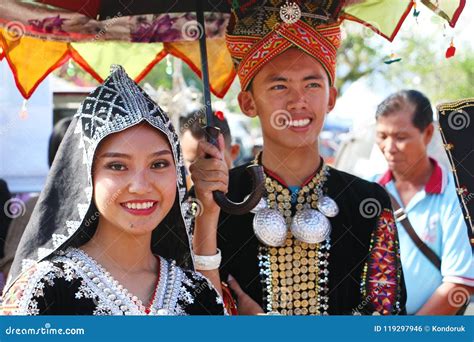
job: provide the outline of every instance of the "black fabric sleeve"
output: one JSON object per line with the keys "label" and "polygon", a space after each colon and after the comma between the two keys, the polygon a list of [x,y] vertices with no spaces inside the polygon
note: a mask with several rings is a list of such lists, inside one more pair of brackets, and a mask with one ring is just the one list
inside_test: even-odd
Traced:
{"label": "black fabric sleeve", "polygon": [[[39,315],[92,315],[95,307],[96,306],[93,299],[81,297],[77,299],[76,295],[79,291],[79,288],[81,284],[81,279],[73,279],[71,282],[62,277],[55,277],[54,279],[50,280],[44,278],[38,283],[36,295],[34,294],[30,305],[35,305],[36,301]],[[42,286],[42,293],[38,288]]]}
{"label": "black fabric sleeve", "polygon": [[178,303],[184,310],[187,315],[224,315],[224,308],[221,296],[218,293],[207,279],[200,274],[192,271],[184,271],[187,277],[192,280],[193,284],[192,286],[183,282]]}

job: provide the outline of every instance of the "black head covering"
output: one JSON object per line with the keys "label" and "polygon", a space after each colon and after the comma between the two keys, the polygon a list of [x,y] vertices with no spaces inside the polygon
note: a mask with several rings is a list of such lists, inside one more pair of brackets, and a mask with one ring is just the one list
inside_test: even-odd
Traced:
{"label": "black head covering", "polygon": [[7,207],[10,199],[11,199],[11,195],[6,182],[2,179],[0,179],[0,238],[0,258],[4,256],[4,247],[5,241],[10,223],[12,218],[11,215],[6,214],[8,213]]}
{"label": "black head covering", "polygon": [[437,106],[441,133],[445,146],[455,181],[457,190],[458,198],[462,207],[465,220],[468,230],[469,236],[473,238],[474,222],[474,176],[474,153],[471,152],[474,150],[474,97],[453,102],[445,103]]}
{"label": "black head covering", "polygon": [[8,280],[8,285],[33,263],[49,257],[55,252],[59,252],[70,246],[80,246],[89,240],[96,231],[98,219],[98,211],[93,200],[92,165],[96,148],[102,140],[111,134],[119,132],[145,121],[164,134],[167,138],[171,147],[177,172],[177,194],[174,205],[168,214],[153,232],[151,249],[154,253],[177,261],[178,265],[187,268],[193,268],[191,248],[191,221],[188,217],[189,204],[186,200],[185,171],[178,137],[168,117],[133,80],[129,78],[122,67],[114,66],[109,77],[85,99],[72,121],[56,155],[45,185],[18,247]]}

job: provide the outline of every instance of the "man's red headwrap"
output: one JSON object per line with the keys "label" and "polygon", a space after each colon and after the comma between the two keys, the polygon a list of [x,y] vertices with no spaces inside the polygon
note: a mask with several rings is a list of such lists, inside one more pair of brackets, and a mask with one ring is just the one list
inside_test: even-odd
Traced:
{"label": "man's red headwrap", "polygon": [[[311,1],[303,1],[300,5],[279,0],[272,1],[273,6],[255,5],[251,8],[247,8],[245,13],[234,14],[233,21],[229,28],[226,38],[227,45],[234,62],[243,90],[247,89],[254,76],[258,73],[260,69],[274,58],[288,49],[294,47],[298,48],[312,56],[320,62],[327,72],[330,84],[333,85],[335,80],[336,54],[341,42],[340,20],[334,19],[341,8],[336,6],[337,2],[328,0],[324,4],[320,3],[316,5]],[[285,7],[290,10],[285,11],[281,9]],[[298,7],[303,5],[303,11]]]}

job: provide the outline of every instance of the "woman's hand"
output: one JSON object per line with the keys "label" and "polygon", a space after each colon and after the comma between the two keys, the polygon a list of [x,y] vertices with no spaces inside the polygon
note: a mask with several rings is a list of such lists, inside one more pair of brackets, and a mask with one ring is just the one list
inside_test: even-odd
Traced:
{"label": "woman's hand", "polygon": [[[206,141],[199,142],[197,154],[198,154],[197,160],[190,166],[191,178],[194,184],[195,193],[200,205],[202,206],[199,211],[200,214],[220,212],[220,209],[213,199],[212,191],[219,191],[227,193],[228,189],[228,168],[225,162],[223,152],[224,148],[224,139],[221,133],[218,140],[219,142],[219,149]],[[206,158],[206,155],[211,156]]]}
{"label": "woman's hand", "polygon": [[[195,219],[195,226],[193,240],[193,247],[195,255],[206,256],[213,256],[217,254],[217,231],[220,209],[213,199],[212,191],[221,191],[227,194],[228,184],[228,168],[224,160],[223,155],[216,147],[209,143],[203,141],[198,144],[198,158],[190,167],[191,177],[194,183],[194,187],[199,206],[198,213]],[[218,268],[210,270],[204,270],[200,269],[198,264],[195,268],[210,280],[218,292],[222,295],[221,281]],[[221,133],[219,136],[219,146],[222,151],[224,148],[224,140]],[[206,155],[211,157],[206,159]]]}

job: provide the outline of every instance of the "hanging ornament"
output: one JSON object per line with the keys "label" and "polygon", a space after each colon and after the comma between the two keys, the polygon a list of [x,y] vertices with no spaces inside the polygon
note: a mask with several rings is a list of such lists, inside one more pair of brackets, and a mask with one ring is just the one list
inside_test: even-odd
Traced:
{"label": "hanging ornament", "polygon": [[255,214],[253,222],[253,226],[254,232],[257,238],[264,244],[268,246],[275,247],[279,247],[284,245],[286,240],[287,234],[287,225],[284,218],[277,210],[267,209],[262,209]]}
{"label": "hanging ornament", "polygon": [[451,39],[451,41],[450,45],[446,51],[445,57],[448,59],[454,56],[456,51],[456,49],[454,45],[453,39]]}
{"label": "hanging ornament", "polygon": [[391,53],[391,54],[388,59],[387,59],[383,62],[388,65],[393,63],[398,62],[402,60],[401,56],[400,58],[396,53]]}
{"label": "hanging ornament", "polygon": [[[439,18],[441,18],[441,14],[440,16],[441,10],[439,9],[439,5],[438,1],[435,1],[435,8],[434,12],[436,13],[436,17]],[[446,25],[446,21],[444,20],[442,20],[443,30],[443,37],[446,37],[447,33]]]}
{"label": "hanging ornament", "polygon": [[292,233],[295,238],[303,242],[310,243],[319,243],[329,238],[331,231],[331,222],[321,212],[311,209],[303,209],[305,210],[298,211],[293,218],[290,228]]}
{"label": "hanging ornament", "polygon": [[317,203],[317,207],[320,212],[327,217],[333,217],[337,216],[339,212],[339,208],[336,203],[333,199],[327,196],[321,196],[318,201]]}
{"label": "hanging ornament", "polygon": [[[259,202],[251,211],[251,212],[255,214],[259,211],[263,209],[267,209],[268,207],[266,199],[262,197]],[[244,200],[245,201],[251,196],[249,195],[247,195]]]}
{"label": "hanging ornament", "polygon": [[167,75],[172,75],[173,71],[171,60],[170,56],[168,54],[166,57],[166,67],[165,71]]}
{"label": "hanging ornament", "polygon": [[418,17],[420,13],[420,11],[416,9],[417,5],[416,1],[414,0],[412,1],[413,5],[413,16],[415,19],[418,25]]}
{"label": "hanging ornament", "polygon": [[27,120],[28,118],[27,104],[27,100],[25,99],[24,98],[21,109],[19,113],[19,116],[21,120]]}
{"label": "hanging ornament", "polygon": [[74,64],[72,60],[73,59],[69,59],[67,68],[66,72],[69,77],[73,77],[75,74],[75,69]]}
{"label": "hanging ornament", "polygon": [[217,110],[216,112],[215,110],[215,115],[220,121],[224,121],[225,120],[224,113],[221,111]]}

